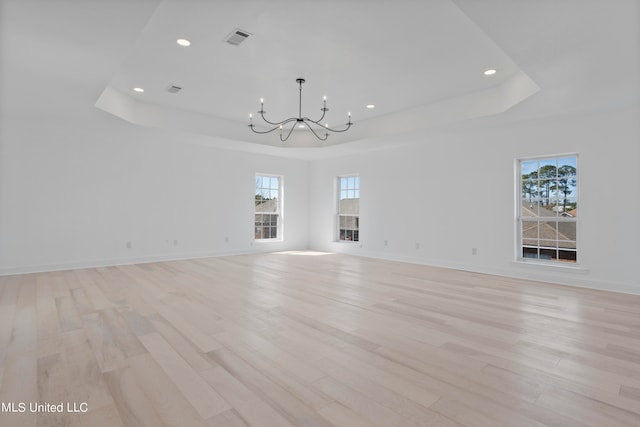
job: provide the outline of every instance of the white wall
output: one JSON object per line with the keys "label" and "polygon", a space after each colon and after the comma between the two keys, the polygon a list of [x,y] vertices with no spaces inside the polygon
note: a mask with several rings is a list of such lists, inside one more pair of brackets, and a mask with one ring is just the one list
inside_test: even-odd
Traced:
{"label": "white wall", "polygon": [[[638,214],[640,210],[640,133],[637,109],[598,114],[494,125],[491,120],[477,121],[464,127],[398,139],[398,148],[311,162],[220,149],[204,145],[207,139],[132,125],[98,110],[86,109],[38,117],[37,125],[18,116],[4,119],[0,134],[0,274],[260,251],[312,248],[436,265],[629,292],[640,293],[636,261],[640,258]],[[580,157],[580,270],[550,269],[514,263],[514,158],[552,154],[578,152]],[[253,176],[258,172],[284,175],[285,190],[285,242],[276,244],[252,243],[252,210]],[[361,241],[359,245],[334,243],[334,179],[338,174],[361,174]]]}
{"label": "white wall", "polygon": [[[0,274],[74,267],[271,250],[305,248],[308,240],[308,162],[220,149],[224,146],[236,148],[230,142],[132,125],[93,106],[158,4],[157,0],[140,2],[117,2],[35,1],[1,2],[0,22]],[[283,174],[286,187],[287,213],[284,242],[272,245],[252,243],[253,231],[252,220],[254,176],[257,172]]]}
{"label": "white wall", "polygon": [[[493,125],[491,120],[472,123],[463,128],[404,138],[400,142],[414,142],[397,148],[342,158],[314,161],[310,167],[310,184],[313,189],[310,211],[310,248],[327,250],[421,263],[627,292],[640,293],[640,277],[636,265],[640,258],[638,214],[640,210],[640,174],[639,169],[640,113],[634,109],[575,117],[540,119],[528,122]],[[580,211],[579,248],[582,261],[580,270],[523,265],[515,262],[514,235],[514,160],[520,157],[573,153],[579,153],[580,179]],[[337,175],[359,173],[361,177],[361,243],[355,244],[334,242],[333,215],[335,209],[334,180]],[[477,248],[477,255],[472,255],[472,248]]]}
{"label": "white wall", "polygon": [[[308,236],[308,162],[219,149],[200,144],[201,138],[132,125],[92,107],[61,113],[51,112],[49,116],[26,121],[17,116],[4,118],[1,131],[0,164],[0,274],[214,255],[260,251],[306,248]],[[280,243],[254,243],[252,234],[254,177],[256,173],[283,174],[286,193],[285,241]]]}
{"label": "white wall", "polygon": [[[498,119],[474,121],[463,127],[398,139],[397,148],[311,162],[220,149],[205,145],[209,139],[132,125],[96,109],[86,108],[37,115],[32,120],[4,115],[0,135],[0,274],[260,251],[312,248],[443,266],[629,292],[640,293],[639,275],[634,267],[640,256],[638,214],[640,210],[640,133],[637,109],[562,118],[551,118],[505,124]],[[580,270],[550,269],[514,263],[514,158],[552,154],[578,152],[580,157]],[[253,176],[258,172],[284,175],[285,189],[285,242],[276,244],[252,243],[252,208]],[[361,174],[361,243],[356,246],[334,242],[334,179],[338,174]]]}

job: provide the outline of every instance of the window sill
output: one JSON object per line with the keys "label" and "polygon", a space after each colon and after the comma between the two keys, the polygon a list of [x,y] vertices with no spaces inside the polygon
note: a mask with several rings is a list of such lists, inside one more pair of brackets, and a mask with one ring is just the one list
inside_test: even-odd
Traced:
{"label": "window sill", "polygon": [[527,260],[519,259],[511,262],[512,265],[521,266],[531,266],[534,268],[539,268],[548,270],[563,271],[574,271],[578,273],[587,273],[590,271],[579,264],[575,264],[548,262],[536,260]]}

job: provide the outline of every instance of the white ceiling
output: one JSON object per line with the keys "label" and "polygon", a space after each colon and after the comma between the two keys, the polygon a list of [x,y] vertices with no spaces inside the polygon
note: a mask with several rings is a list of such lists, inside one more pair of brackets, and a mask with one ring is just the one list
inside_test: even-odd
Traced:
{"label": "white ceiling", "polygon": [[[133,123],[199,134],[232,148],[290,156],[312,157],[382,146],[395,136],[489,116],[486,120],[513,120],[614,108],[639,103],[639,2],[635,0],[395,0],[330,0],[321,2],[309,0],[140,0],[136,1],[66,0],[3,0],[1,24],[4,90],[13,97],[0,101],[0,109],[34,114],[36,110],[80,109],[79,102],[93,105]],[[325,121],[339,127],[350,111],[355,125],[348,133],[331,135],[326,143],[318,143],[306,131],[299,131],[284,145],[275,133],[265,136],[252,134],[247,126],[249,112],[255,115],[263,96],[268,117],[276,121],[297,115],[298,103],[297,77],[305,77],[302,114],[316,119],[325,94],[330,110]],[[95,89],[95,99],[66,98],[62,89],[56,96],[51,92],[73,82]],[[238,48],[225,43],[223,38],[237,26],[253,35]],[[192,45],[184,49],[174,42],[180,37],[191,39]],[[178,95],[166,92],[169,84],[184,88]],[[15,89],[21,85],[31,87],[32,98]],[[499,70],[492,78],[482,74],[488,67]],[[144,87],[144,94],[132,92],[133,87]],[[371,102],[377,106],[371,111],[364,107]]]}
{"label": "white ceiling", "polygon": [[[394,112],[497,85],[516,71],[518,66],[449,0],[391,2],[387,1],[371,2],[363,9],[363,1],[242,1],[188,2],[173,0],[161,2],[109,85],[144,101],[246,122],[248,113],[258,111],[258,98],[265,97],[270,113],[278,117],[288,117],[297,113],[298,90],[294,79],[304,77],[309,81],[304,86],[304,105],[314,116],[319,115],[323,95],[328,95],[330,108],[340,122],[345,121],[348,110],[361,120]],[[238,47],[225,43],[223,38],[236,27],[249,31],[253,35]],[[164,90],[171,83],[185,88],[179,95],[171,95]],[[188,38],[194,44],[182,49],[175,42],[178,37]],[[481,73],[488,68],[501,69],[495,77],[489,79]],[[130,93],[134,86],[145,86],[144,95]],[[364,107],[374,102],[378,107],[371,112]]]}

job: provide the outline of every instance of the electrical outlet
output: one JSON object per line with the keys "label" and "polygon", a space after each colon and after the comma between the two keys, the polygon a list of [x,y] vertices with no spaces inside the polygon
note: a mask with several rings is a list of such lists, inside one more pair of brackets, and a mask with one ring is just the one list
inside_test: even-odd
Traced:
{"label": "electrical outlet", "polygon": [[388,240],[384,240],[383,244],[384,242],[384,246],[388,246]]}
{"label": "electrical outlet", "polygon": [[130,248],[128,249],[132,248],[132,243],[131,241],[127,241],[126,244],[126,248]]}
{"label": "electrical outlet", "polygon": [[176,238],[173,242],[173,245],[176,246],[178,245],[178,241]]}
{"label": "electrical outlet", "polygon": [[415,245],[415,249],[417,250],[420,249],[420,243],[416,243]]}
{"label": "electrical outlet", "polygon": [[229,237],[227,237],[229,236],[225,237],[225,243],[229,243]]}
{"label": "electrical outlet", "polygon": [[473,255],[477,255],[477,248],[472,248],[471,250],[471,254]]}

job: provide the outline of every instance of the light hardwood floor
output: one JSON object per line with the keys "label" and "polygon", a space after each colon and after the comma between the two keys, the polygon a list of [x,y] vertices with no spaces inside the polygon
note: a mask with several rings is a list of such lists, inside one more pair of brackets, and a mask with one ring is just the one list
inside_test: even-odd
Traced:
{"label": "light hardwood floor", "polygon": [[[217,426],[231,427],[344,426],[526,426],[640,426],[640,297],[378,260],[339,255],[263,254],[0,277],[0,398],[5,410],[0,415],[0,426]],[[35,402],[87,404],[87,413],[30,413],[28,405]],[[7,413],[7,403],[27,405],[25,413]]]}

